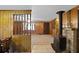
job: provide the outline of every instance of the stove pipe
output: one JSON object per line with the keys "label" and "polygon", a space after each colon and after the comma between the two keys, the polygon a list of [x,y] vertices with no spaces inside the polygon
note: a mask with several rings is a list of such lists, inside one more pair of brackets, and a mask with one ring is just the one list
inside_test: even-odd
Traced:
{"label": "stove pipe", "polygon": [[63,13],[66,11],[57,11],[59,12],[55,13],[59,15],[59,37],[62,37],[62,19]]}
{"label": "stove pipe", "polygon": [[57,13],[59,16],[59,41],[58,39],[59,43],[58,46],[59,44],[58,48],[59,52],[64,51],[66,48],[66,39],[67,38],[63,37],[62,32],[63,28],[62,27],[63,23],[62,25],[62,19],[64,11],[58,11]]}

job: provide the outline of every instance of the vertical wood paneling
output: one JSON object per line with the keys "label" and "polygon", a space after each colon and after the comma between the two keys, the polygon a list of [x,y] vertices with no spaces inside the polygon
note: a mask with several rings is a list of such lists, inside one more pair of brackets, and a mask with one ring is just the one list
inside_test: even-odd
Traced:
{"label": "vertical wood paneling", "polygon": [[44,30],[44,23],[42,22],[36,22],[35,25],[35,33],[38,34],[43,34]]}
{"label": "vertical wood paneling", "polygon": [[67,25],[67,13],[65,13],[67,12],[63,13],[63,21],[62,24],[63,22],[63,27],[66,27]]}
{"label": "vertical wood paneling", "polygon": [[72,22],[71,20],[72,26],[72,28],[78,28],[78,13],[77,8],[73,8],[71,11],[71,18]]}
{"label": "vertical wood paneling", "polygon": [[[31,37],[30,36],[24,36],[24,35],[16,35],[15,37],[13,34],[15,34],[13,33],[13,29],[15,31],[17,30],[16,25],[18,26],[19,29],[20,29],[19,32],[17,32],[21,34],[22,30],[23,30],[22,22],[17,23],[20,25],[18,25],[17,24],[15,25],[14,23],[14,21],[13,21],[14,19],[13,19],[13,14],[31,14],[31,10],[0,10],[0,39],[2,39],[2,40],[6,38],[12,36],[13,39],[12,40],[14,42],[14,44],[16,44],[16,46],[15,47],[20,48],[17,50],[21,52],[31,52]],[[15,26],[13,27],[13,25]],[[15,29],[14,29],[15,28]],[[16,33],[16,32],[15,32]],[[24,37],[23,36],[24,36]],[[18,45],[17,45],[18,44]]]}

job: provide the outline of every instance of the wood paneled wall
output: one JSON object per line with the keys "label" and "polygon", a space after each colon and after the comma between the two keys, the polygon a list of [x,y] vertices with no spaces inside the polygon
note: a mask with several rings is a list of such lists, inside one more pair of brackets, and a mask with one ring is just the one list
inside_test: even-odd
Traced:
{"label": "wood paneled wall", "polygon": [[31,10],[0,10],[0,38],[4,38],[9,37],[13,35],[13,14],[31,14]]}
{"label": "wood paneled wall", "polygon": [[8,11],[0,11],[0,36],[1,40],[3,38],[10,37],[8,36],[12,35],[13,31],[13,21],[11,17],[12,15],[13,14]]}
{"label": "wood paneled wall", "polygon": [[72,22],[72,28],[78,28],[78,8],[77,7],[72,9],[71,10],[71,21],[72,19],[71,24]]}
{"label": "wood paneled wall", "polygon": [[28,36],[23,35],[25,36],[21,35],[15,35],[14,37],[13,32],[13,14],[31,14],[31,10],[0,10],[0,39],[3,40],[8,37],[12,36],[12,41],[14,46],[15,44],[14,49],[18,51],[14,51],[17,52],[31,52],[31,38],[32,37]]}
{"label": "wood paneled wall", "polygon": [[65,11],[63,14],[63,20],[62,18],[63,22],[62,20],[63,27],[66,26],[67,26],[67,13]]}
{"label": "wood paneled wall", "polygon": [[43,34],[44,27],[44,23],[42,22],[36,22],[35,25],[35,32],[38,34]]}
{"label": "wood paneled wall", "polygon": [[[74,8],[70,10],[70,13],[72,14],[69,15],[69,11],[65,12],[63,15],[63,26],[67,26],[69,21],[70,20],[71,22],[71,27],[74,28],[78,28],[78,13],[77,8]],[[71,19],[69,19],[68,18],[70,15]]]}
{"label": "wood paneled wall", "polygon": [[[50,25],[47,26],[45,23],[47,23],[50,24],[50,22],[45,22],[45,21],[36,21],[34,23],[35,24],[35,30],[31,32],[32,34],[46,34],[44,31],[47,31],[47,34],[50,34],[50,30],[49,30],[50,29]],[[46,28],[45,28],[46,27]],[[48,31],[47,30],[48,30]]]}
{"label": "wood paneled wall", "polygon": [[50,20],[50,34],[55,37],[56,36],[59,34],[59,22],[57,17],[55,20],[54,18],[51,22]]}
{"label": "wood paneled wall", "polygon": [[54,20],[50,21],[49,25],[50,23],[50,33],[53,37],[54,33],[53,34],[54,26],[54,21],[52,21]]}
{"label": "wood paneled wall", "polygon": [[[77,50],[79,50],[79,44],[78,43],[79,43],[79,40],[77,40],[77,34],[78,32],[77,32],[77,29],[78,29],[78,8],[77,7],[73,8],[70,10],[64,13],[63,15],[63,24],[64,26],[68,26],[70,24],[70,27],[66,27],[62,29],[66,32],[63,32],[63,34],[65,34],[67,39],[67,44],[69,44],[69,41],[68,40],[70,40],[70,45],[68,45],[69,46],[69,48],[71,48],[71,49],[68,49],[73,52],[76,52]],[[72,29],[69,31],[69,29]],[[67,32],[68,30],[69,32]],[[70,39],[68,39],[69,37]],[[73,33],[72,32],[73,32]],[[72,34],[71,33],[72,33]],[[72,47],[72,48],[71,47]]]}
{"label": "wood paneled wall", "polygon": [[31,52],[31,37],[30,36],[20,35],[14,35],[12,39],[12,45],[13,43],[12,47],[14,50],[14,52]]}

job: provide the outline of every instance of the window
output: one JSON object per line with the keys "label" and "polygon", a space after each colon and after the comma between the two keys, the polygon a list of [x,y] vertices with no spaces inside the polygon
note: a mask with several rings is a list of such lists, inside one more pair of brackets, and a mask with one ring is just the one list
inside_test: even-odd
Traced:
{"label": "window", "polygon": [[31,23],[31,27],[29,23],[28,25],[28,30],[31,30],[29,29],[34,30],[35,30],[34,25],[34,23]]}
{"label": "window", "polygon": [[[30,23],[27,24],[26,22],[25,25],[24,25],[24,23],[23,23],[23,26],[25,26],[23,29],[23,30],[27,30],[28,29],[28,30],[35,30],[35,28],[34,28],[34,23],[32,23],[30,24]],[[28,26],[27,25],[28,25]]]}
{"label": "window", "polygon": [[[16,31],[13,32],[18,32],[18,34],[20,33],[21,30],[21,33],[27,31],[27,30],[34,30],[34,23],[31,23],[31,14],[15,14],[13,15],[13,19],[16,24],[14,28],[14,30],[16,29]],[[19,32],[18,31],[19,31]]]}

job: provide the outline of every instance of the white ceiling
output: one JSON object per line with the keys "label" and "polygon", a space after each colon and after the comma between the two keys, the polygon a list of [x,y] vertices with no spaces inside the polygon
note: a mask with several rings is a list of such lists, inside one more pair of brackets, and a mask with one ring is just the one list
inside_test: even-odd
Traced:
{"label": "white ceiling", "polygon": [[57,16],[56,13],[57,11],[61,10],[65,10],[66,11],[76,6],[74,5],[0,5],[0,9],[3,10],[30,10],[31,8],[32,12],[32,21],[42,20],[43,21],[49,21],[53,19]]}
{"label": "white ceiling", "polygon": [[0,5],[0,10],[25,10],[32,9],[32,6],[30,5]]}
{"label": "white ceiling", "polygon": [[36,21],[36,20],[49,21],[53,19],[57,16],[56,12],[60,10],[65,10],[66,11],[76,6],[72,5],[35,5],[33,6],[32,7],[32,20]]}

